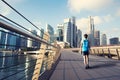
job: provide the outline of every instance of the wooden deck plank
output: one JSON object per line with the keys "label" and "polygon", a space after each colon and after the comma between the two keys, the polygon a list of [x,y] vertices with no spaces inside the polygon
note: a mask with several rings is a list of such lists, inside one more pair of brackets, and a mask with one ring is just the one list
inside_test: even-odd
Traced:
{"label": "wooden deck plank", "polygon": [[78,53],[73,52],[69,51],[64,51],[61,53],[61,57],[59,62],[57,66],[50,79],[51,80],[119,80],[120,78],[120,61],[116,60],[109,59],[107,58],[101,57],[90,55],[90,69],[85,70],[87,69],[83,68],[85,67],[83,63],[83,59],[82,55],[81,55]]}

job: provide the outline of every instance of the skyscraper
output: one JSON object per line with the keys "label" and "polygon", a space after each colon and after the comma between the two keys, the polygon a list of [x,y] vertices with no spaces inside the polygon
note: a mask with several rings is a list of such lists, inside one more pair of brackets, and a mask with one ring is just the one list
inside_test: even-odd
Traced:
{"label": "skyscraper", "polygon": [[94,46],[100,46],[100,31],[95,31],[94,36]]}
{"label": "skyscraper", "polygon": [[[30,38],[28,38],[27,43],[27,47],[32,47],[32,39]],[[30,27],[29,30],[30,31],[32,31]],[[30,33],[30,32],[29,31],[29,33]]]}
{"label": "skyscraper", "polygon": [[90,45],[93,46],[94,46],[94,20],[90,15],[89,20],[89,29],[88,27],[89,31],[89,35],[88,38],[90,41]]}
{"label": "skyscraper", "polygon": [[71,31],[71,19],[69,18],[65,19],[64,20],[64,42],[68,42],[70,45],[71,47],[72,45],[71,36],[72,38]]}
{"label": "skyscraper", "polygon": [[[36,40],[32,40],[32,47],[37,47],[38,46],[38,42]],[[35,30],[31,30],[32,34],[36,36],[37,35],[37,31]]]}
{"label": "skyscraper", "polygon": [[41,28],[41,30],[37,30],[37,35],[41,37],[39,38],[43,38],[44,33],[44,29]]}
{"label": "skyscraper", "polygon": [[64,28],[63,24],[58,24],[57,27],[57,40],[59,41],[63,41],[63,39],[64,35],[63,37],[64,32]]}
{"label": "skyscraper", "polygon": [[102,34],[101,39],[101,45],[107,45],[107,39],[106,34]]}
{"label": "skyscraper", "polygon": [[[4,32],[4,29],[1,33],[1,37],[0,44],[3,44],[4,45],[7,41],[7,36],[8,34]],[[6,46],[3,46],[1,45],[0,48],[6,48]]]}
{"label": "skyscraper", "polygon": [[77,29],[75,17],[70,18],[64,19],[64,41],[70,43],[70,46],[73,47],[77,47]]}
{"label": "skyscraper", "polygon": [[8,46],[6,47],[13,50],[16,49],[16,36],[11,34],[16,34],[13,32],[9,32],[7,38],[7,44],[12,46]]}
{"label": "skyscraper", "polygon": [[118,45],[119,43],[119,38],[117,37],[113,37],[115,38],[110,38],[110,45]]}
{"label": "skyscraper", "polygon": [[80,45],[82,38],[82,33],[80,29],[78,29],[77,32],[77,47],[80,47]]}
{"label": "skyscraper", "polygon": [[72,25],[71,33],[73,30],[73,47],[77,47],[77,28],[76,23],[76,19],[77,18],[73,17],[71,19],[71,27]]}
{"label": "skyscraper", "polygon": [[50,38],[49,42],[52,43],[53,43],[55,39],[54,36],[54,30],[52,26],[48,24],[46,24],[46,32],[48,32],[50,37]]}

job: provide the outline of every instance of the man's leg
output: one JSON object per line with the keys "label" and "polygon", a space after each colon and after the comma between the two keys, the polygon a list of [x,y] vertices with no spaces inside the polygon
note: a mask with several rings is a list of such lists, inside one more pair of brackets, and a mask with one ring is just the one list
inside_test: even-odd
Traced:
{"label": "man's leg", "polygon": [[87,55],[85,55],[83,56],[84,60],[84,64],[86,70],[87,68]]}
{"label": "man's leg", "polygon": [[89,66],[89,55],[86,55],[86,64],[88,68]]}
{"label": "man's leg", "polygon": [[86,67],[86,56],[84,55],[83,54],[84,64]]}

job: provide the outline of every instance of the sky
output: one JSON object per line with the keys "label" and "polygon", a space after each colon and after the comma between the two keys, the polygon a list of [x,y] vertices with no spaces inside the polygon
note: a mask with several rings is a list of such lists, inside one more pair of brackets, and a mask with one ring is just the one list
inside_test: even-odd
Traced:
{"label": "sky", "polygon": [[[76,24],[79,30],[80,28],[83,33],[83,34],[88,32],[88,17],[91,16],[93,17],[95,26],[95,30],[99,30],[101,34],[106,34],[108,39],[111,38],[115,37],[119,37],[120,39],[120,0],[4,0],[6,1],[27,18],[37,26],[40,28],[44,28],[45,30],[45,25],[48,24],[49,24],[54,27],[55,31],[57,27],[57,24],[62,24],[65,18],[70,18],[73,16],[77,17],[76,18]],[[2,14],[22,25],[28,28],[32,28],[34,29],[31,25],[17,14],[11,9],[8,7],[0,0],[0,14]]]}

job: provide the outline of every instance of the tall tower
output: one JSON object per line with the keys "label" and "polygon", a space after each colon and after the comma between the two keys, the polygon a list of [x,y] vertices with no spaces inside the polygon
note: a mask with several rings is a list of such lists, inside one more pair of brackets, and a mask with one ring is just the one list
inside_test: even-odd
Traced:
{"label": "tall tower", "polygon": [[107,45],[107,39],[106,34],[102,34],[101,39],[101,45]]}
{"label": "tall tower", "polygon": [[93,46],[94,46],[94,29],[95,31],[94,26],[94,20],[90,15],[89,20],[89,29],[88,27],[89,31],[89,35],[88,39],[90,40],[90,45]]}
{"label": "tall tower", "polygon": [[[27,47],[32,47],[32,39],[30,38],[28,38],[27,43]],[[30,27],[29,29],[31,31],[32,31]],[[30,33],[30,32],[29,31],[29,33]]]}
{"label": "tall tower", "polygon": [[50,38],[49,42],[52,43],[53,43],[55,39],[54,36],[54,30],[52,26],[48,24],[46,24],[46,32],[48,32],[50,36]]}
{"label": "tall tower", "polygon": [[95,31],[94,36],[94,45],[96,46],[100,46],[100,31]]}
{"label": "tall tower", "polygon": [[57,27],[57,40],[59,41],[63,41],[63,39],[64,35],[63,37],[64,32],[64,28],[63,24],[58,24]]}
{"label": "tall tower", "polygon": [[82,38],[82,32],[79,28],[77,31],[77,46],[79,49],[80,45]]}
{"label": "tall tower", "polygon": [[75,17],[70,18],[64,19],[64,41],[69,43],[71,47],[77,47],[77,29]]}
{"label": "tall tower", "polygon": [[71,32],[72,36],[71,39],[73,42],[73,47],[77,47],[77,29],[76,22],[76,18],[73,16],[71,19],[71,30],[72,34]]}
{"label": "tall tower", "polygon": [[64,18],[64,42],[68,42],[70,45],[71,46],[72,46],[72,42],[71,39],[72,35],[71,34],[71,19],[70,18],[66,18],[65,20]]}

